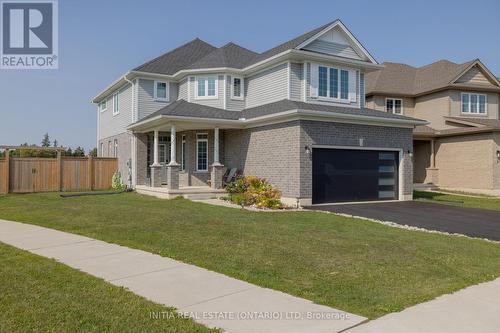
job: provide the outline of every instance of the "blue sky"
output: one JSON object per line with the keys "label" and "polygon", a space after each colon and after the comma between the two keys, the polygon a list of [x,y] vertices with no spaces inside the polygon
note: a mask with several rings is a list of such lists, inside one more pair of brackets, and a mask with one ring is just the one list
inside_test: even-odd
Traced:
{"label": "blue sky", "polygon": [[0,144],[40,143],[43,134],[47,132],[65,146],[91,148],[95,146],[96,128],[96,110],[90,102],[92,97],[128,70],[166,51],[198,37],[216,46],[221,46],[230,41],[260,52],[335,19],[340,18],[378,61],[404,62],[417,67],[444,58],[457,62],[480,58],[493,73],[500,76],[500,45],[498,36],[500,32],[500,1],[475,1],[469,4],[458,1],[313,1],[233,1],[163,1],[59,0],[59,69],[34,71],[0,70]]}

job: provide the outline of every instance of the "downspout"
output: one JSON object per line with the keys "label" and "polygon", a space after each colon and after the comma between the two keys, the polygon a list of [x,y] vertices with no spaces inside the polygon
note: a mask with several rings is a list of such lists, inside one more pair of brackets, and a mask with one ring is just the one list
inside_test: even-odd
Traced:
{"label": "downspout", "polygon": [[[136,164],[136,138],[132,133],[131,142],[131,158],[127,161],[128,171],[128,188],[131,189],[136,183],[136,167],[133,166]],[[126,74],[122,77],[126,82],[130,83],[132,91],[131,105],[132,115],[131,123],[135,122],[137,111],[135,107],[135,99],[136,101],[135,92],[135,86],[134,82],[129,79]]]}

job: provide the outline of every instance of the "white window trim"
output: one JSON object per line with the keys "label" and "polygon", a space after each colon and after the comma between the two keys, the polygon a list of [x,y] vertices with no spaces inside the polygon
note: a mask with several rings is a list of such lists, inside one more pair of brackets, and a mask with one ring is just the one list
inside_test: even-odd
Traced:
{"label": "white window trim", "polygon": [[[154,80],[154,100],[157,101],[167,102],[169,101],[170,93],[169,82],[165,81]],[[166,98],[164,98],[158,97],[157,92],[157,84],[159,83],[164,83],[166,86]]]}
{"label": "white window trim", "polygon": [[120,113],[119,110],[119,92],[115,92],[113,95],[113,116],[118,115]]}
{"label": "white window trim", "polygon": [[[389,100],[393,100],[393,108],[390,112],[393,114],[400,115],[404,115],[403,99],[399,98],[385,98],[385,104],[384,109],[387,113],[388,112],[387,107],[387,101]],[[395,101],[397,100],[401,101],[401,113],[395,113],[395,105],[394,101]]]}
{"label": "white window trim", "polygon": [[[202,76],[196,76],[195,81],[195,99],[199,100],[210,99],[218,99],[218,86],[219,80],[218,75],[206,75]],[[213,96],[208,96],[208,78],[212,78],[211,77],[215,78],[215,95]],[[206,79],[205,82],[205,95],[201,96],[198,95],[198,80],[201,79]]]}
{"label": "white window trim", "polygon": [[[209,155],[208,142],[208,133],[197,133],[196,136],[196,171],[199,172],[208,172],[208,159]],[[198,150],[199,152],[198,146],[199,142],[206,142],[207,144],[207,168],[205,169],[199,169],[198,166],[199,166],[198,161],[199,156],[198,155]],[[207,138],[200,139],[199,136],[202,135],[207,135]]]}
{"label": "white window trim", "polygon": [[186,141],[186,135],[182,135],[181,138],[181,171],[185,171],[186,170],[185,159],[185,146],[187,142]]}
{"label": "white window trim", "polygon": [[[236,100],[244,100],[244,82],[243,77],[237,76],[231,76],[231,99]],[[234,93],[234,80],[236,79],[240,79],[241,84],[240,89],[241,96],[235,96]]]}
{"label": "white window trim", "polygon": [[[488,114],[488,98],[487,94],[476,93],[462,92],[460,96],[460,113],[466,115],[483,116],[487,116]],[[471,109],[471,95],[477,95],[477,112],[472,114]],[[462,106],[463,95],[469,95],[468,111],[466,112],[463,111]],[[480,114],[479,109],[479,104],[480,96],[484,96],[485,100],[485,112]]]}
{"label": "white window trim", "polygon": [[[100,112],[105,112],[107,109],[107,99],[102,100],[104,101],[99,102],[98,107],[98,108]],[[104,103],[105,103],[105,107],[103,108],[101,108],[101,104]]]}
{"label": "white window trim", "polygon": [[116,139],[114,139],[113,146],[113,157],[117,158],[118,156],[118,140]]}
{"label": "white window trim", "polygon": [[[341,67],[337,67],[329,65],[321,64],[317,64],[318,74],[317,79],[318,77],[318,83],[317,87],[318,93],[317,92],[318,97],[315,99],[322,101],[327,101],[340,103],[347,104],[351,103],[349,96],[349,81],[348,84],[348,92],[346,100],[341,98],[341,71],[348,71],[348,81],[349,79],[349,73],[350,69]],[[338,97],[337,98],[326,96],[320,96],[319,91],[319,67],[327,67],[327,95],[330,93],[330,68],[338,70]]]}

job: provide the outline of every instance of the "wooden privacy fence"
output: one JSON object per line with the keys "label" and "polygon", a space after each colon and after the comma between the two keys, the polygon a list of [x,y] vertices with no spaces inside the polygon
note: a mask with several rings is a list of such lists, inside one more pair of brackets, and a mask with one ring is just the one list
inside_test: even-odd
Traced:
{"label": "wooden privacy fence", "polygon": [[62,191],[73,191],[90,190],[109,189],[112,184],[112,176],[118,168],[117,158],[67,157],[61,157],[60,155],[56,158],[19,158],[7,157],[0,160],[0,193],[6,193],[10,192],[17,193],[39,192]]}

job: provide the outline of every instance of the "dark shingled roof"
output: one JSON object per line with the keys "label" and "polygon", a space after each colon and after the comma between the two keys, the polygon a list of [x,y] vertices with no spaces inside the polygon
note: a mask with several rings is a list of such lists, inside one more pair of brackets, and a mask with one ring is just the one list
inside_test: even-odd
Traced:
{"label": "dark shingled roof", "polygon": [[137,71],[170,75],[174,74],[178,71],[185,68],[201,59],[210,53],[217,49],[217,48],[197,38],[192,41],[162,55],[148,62],[133,69],[133,71]]}
{"label": "dark shingled roof", "polygon": [[177,116],[232,120],[237,120],[241,118],[248,119],[274,114],[291,110],[307,110],[329,112],[336,114],[361,115],[385,119],[418,120],[418,119],[370,109],[356,109],[352,108],[327,105],[313,104],[285,99],[280,101],[275,102],[252,108],[245,109],[242,111],[230,111],[188,102],[184,100],[178,100],[142,119],[140,122],[162,115],[169,116]]}
{"label": "dark shingled roof", "polygon": [[191,117],[204,118],[219,119],[236,120],[241,116],[240,112],[234,111],[230,111],[208,106],[188,102],[182,99],[180,99],[166,106],[155,112],[140,120],[140,122],[162,115],[169,116],[178,116]]}
{"label": "dark shingled roof", "polygon": [[224,67],[236,68],[241,69],[248,65],[258,54],[233,43],[229,43],[224,46],[220,48],[216,49],[204,57],[187,67],[187,69],[213,68]]}
{"label": "dark shingled roof", "polygon": [[198,38],[133,69],[135,71],[164,74],[171,75],[182,69],[194,69],[209,68],[228,67],[240,69],[280,53],[294,48],[323,30],[336,21],[333,21],[295,38],[270,49],[260,54],[247,49],[233,43],[229,43],[219,49],[199,39]]}
{"label": "dark shingled roof", "polygon": [[376,92],[412,96],[442,88],[449,86],[451,81],[476,61],[476,59],[462,64],[458,64],[445,60],[441,60],[434,63],[418,68],[404,64],[387,62],[382,63],[385,67],[380,70],[365,74],[366,88],[366,94],[371,94]]}
{"label": "dark shingled roof", "polygon": [[334,105],[318,104],[309,103],[285,99],[280,101],[275,102],[243,110],[242,117],[249,119],[270,114],[282,112],[295,109],[328,112],[341,114],[358,115],[390,119],[415,120],[417,119],[408,117],[371,109],[364,108],[360,110],[355,108],[335,106]]}

